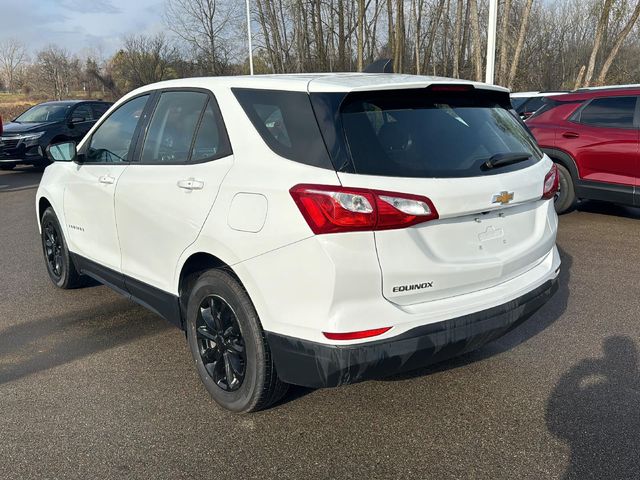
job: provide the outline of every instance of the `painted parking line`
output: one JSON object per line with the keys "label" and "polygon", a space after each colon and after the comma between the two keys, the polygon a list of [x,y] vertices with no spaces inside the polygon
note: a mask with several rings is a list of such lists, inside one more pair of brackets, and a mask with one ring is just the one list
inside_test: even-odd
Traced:
{"label": "painted parking line", "polygon": [[38,187],[38,184],[34,184],[32,185],[26,185],[18,187],[8,188],[11,185],[0,185],[0,193],[5,192],[13,192],[30,189],[34,189]]}

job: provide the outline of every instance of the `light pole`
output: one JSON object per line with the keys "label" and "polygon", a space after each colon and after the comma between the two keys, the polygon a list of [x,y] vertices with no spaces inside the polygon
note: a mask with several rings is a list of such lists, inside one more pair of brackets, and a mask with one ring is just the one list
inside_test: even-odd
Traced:
{"label": "light pole", "polygon": [[253,66],[252,51],[252,43],[251,24],[250,5],[250,1],[246,0],[246,5],[247,25],[248,45],[249,61],[250,71],[250,75],[254,74]]}
{"label": "light pole", "polygon": [[494,84],[495,60],[496,36],[497,14],[497,0],[490,0],[489,9],[488,35],[487,42],[486,67],[486,75],[485,82],[489,84]]}

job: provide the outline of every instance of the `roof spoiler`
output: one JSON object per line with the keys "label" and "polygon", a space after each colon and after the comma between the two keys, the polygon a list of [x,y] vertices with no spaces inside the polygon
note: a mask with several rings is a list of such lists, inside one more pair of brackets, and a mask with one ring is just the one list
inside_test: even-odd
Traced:
{"label": "roof spoiler", "polygon": [[387,58],[384,59],[380,59],[366,66],[363,71],[366,73],[394,73],[393,68],[393,59]]}

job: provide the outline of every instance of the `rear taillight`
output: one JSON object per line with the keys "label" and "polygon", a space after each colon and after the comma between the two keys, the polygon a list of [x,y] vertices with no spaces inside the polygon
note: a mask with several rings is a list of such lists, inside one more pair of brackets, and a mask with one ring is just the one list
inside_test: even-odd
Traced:
{"label": "rear taillight", "polygon": [[438,214],[432,202],[428,198],[416,195],[375,190],[322,185],[300,184],[290,189],[290,193],[309,226],[315,234],[333,233],[355,231],[367,231],[403,228],[438,218]]}
{"label": "rear taillight", "polygon": [[543,192],[542,199],[548,199],[553,198],[558,190],[559,186],[559,175],[557,167],[554,162],[552,167],[545,177],[543,188]]}

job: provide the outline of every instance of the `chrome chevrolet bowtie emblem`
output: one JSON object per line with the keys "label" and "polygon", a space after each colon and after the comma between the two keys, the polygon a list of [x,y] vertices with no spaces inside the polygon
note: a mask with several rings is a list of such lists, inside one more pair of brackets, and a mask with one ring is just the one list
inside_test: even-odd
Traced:
{"label": "chrome chevrolet bowtie emblem", "polygon": [[507,204],[512,201],[514,197],[514,192],[503,191],[493,196],[492,203]]}

